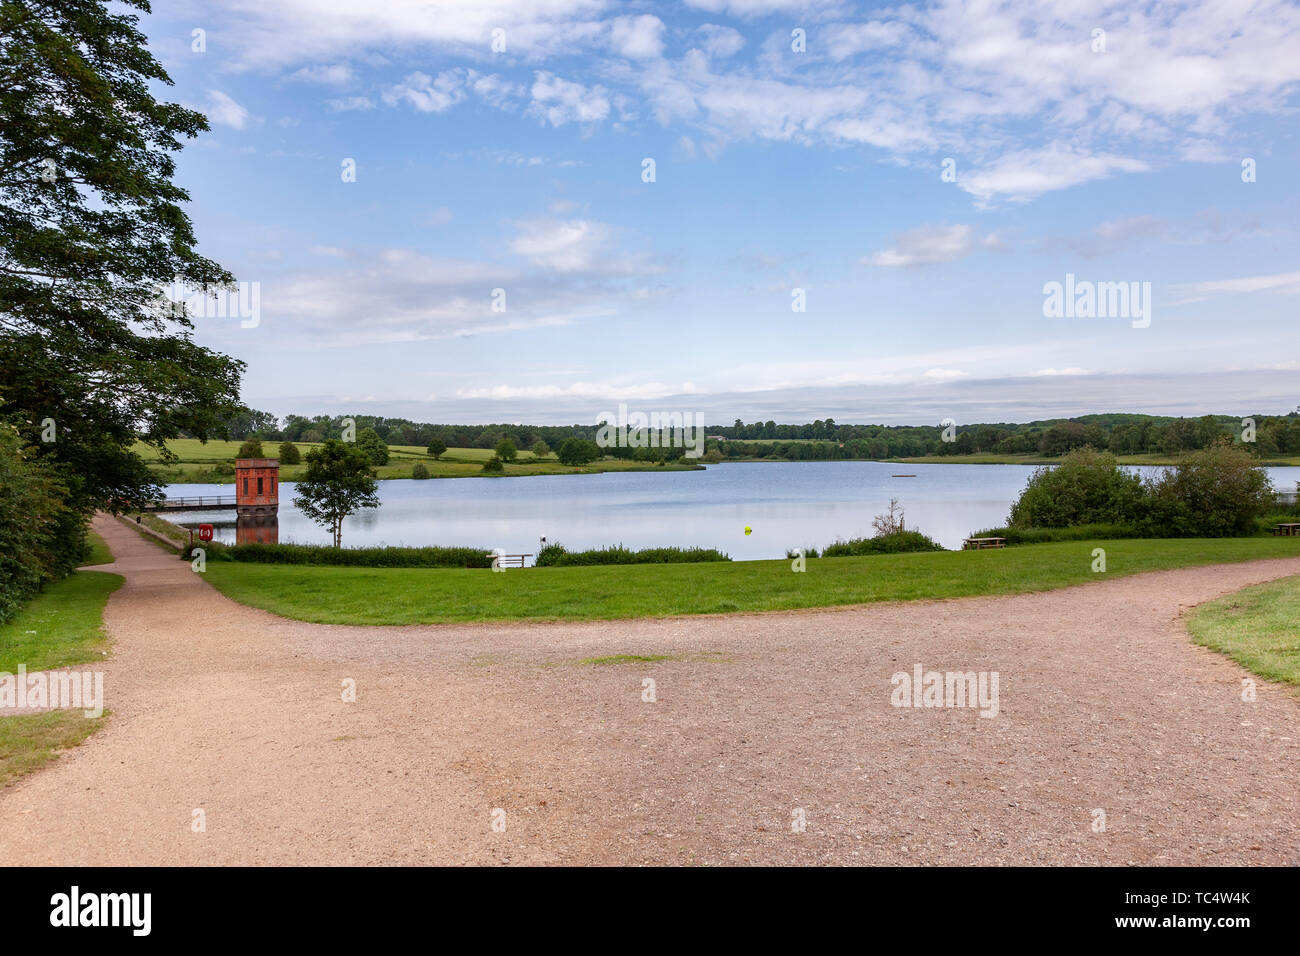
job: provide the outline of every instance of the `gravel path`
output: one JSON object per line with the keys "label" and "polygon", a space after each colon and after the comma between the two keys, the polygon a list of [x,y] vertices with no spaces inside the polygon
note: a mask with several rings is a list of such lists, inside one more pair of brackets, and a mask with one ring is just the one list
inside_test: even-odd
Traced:
{"label": "gravel path", "polygon": [[[227,601],[181,561],[103,516],[94,525],[108,541],[127,583],[110,598],[105,619],[116,649],[104,666],[109,722],[85,744],[0,794],[0,864],[780,864],[1300,864],[1300,697],[1261,680],[1255,702],[1242,702],[1242,668],[1190,643],[1179,616],[1187,607],[1251,584],[1300,573],[1300,557],[1132,576],[1047,593],[801,612],[571,624],[362,628],[295,623]],[[977,709],[891,707],[891,674],[924,669],[999,673],[999,714],[983,719]],[[580,662],[618,654],[670,656],[657,662]],[[342,700],[343,681],[355,680],[356,702]],[[655,702],[643,701],[643,680],[654,680]],[[492,829],[495,808],[504,810],[504,833]]]}

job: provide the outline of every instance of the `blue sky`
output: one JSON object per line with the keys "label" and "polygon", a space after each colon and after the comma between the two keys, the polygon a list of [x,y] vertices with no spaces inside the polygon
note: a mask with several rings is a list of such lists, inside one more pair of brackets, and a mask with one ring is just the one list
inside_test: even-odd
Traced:
{"label": "blue sky", "polygon": [[[248,361],[244,400],[269,412],[395,414],[428,421],[587,422],[621,402],[648,410],[704,411],[709,421],[766,419],[904,423],[1031,419],[1114,409],[1176,414],[1284,412],[1300,403],[1297,135],[1300,10],[1294,3],[943,3],[902,5],[721,0],[650,4],[573,0],[359,3],[354,0],[237,0],[161,3],[142,25],[176,84],[166,95],[208,114],[213,130],[186,148],[178,166],[204,252],[260,288],[260,322],[199,318],[199,341]],[[1045,318],[1043,286],[1070,273],[1085,281],[1152,283],[1151,325],[1137,329],[1125,318]],[[1243,159],[1254,160],[1255,182],[1243,182]],[[493,311],[493,289],[505,290],[505,311]],[[792,311],[794,289],[803,289],[806,311]],[[357,164],[354,183],[340,175],[346,159]],[[642,181],[645,159],[654,159],[655,181]]]}

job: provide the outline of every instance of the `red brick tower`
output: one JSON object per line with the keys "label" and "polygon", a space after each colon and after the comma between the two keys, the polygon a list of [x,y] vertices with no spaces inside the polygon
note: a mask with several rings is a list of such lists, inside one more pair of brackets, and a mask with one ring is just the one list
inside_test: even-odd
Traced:
{"label": "red brick tower", "polygon": [[238,516],[273,516],[278,514],[279,464],[277,459],[237,459],[236,464],[236,508]]}

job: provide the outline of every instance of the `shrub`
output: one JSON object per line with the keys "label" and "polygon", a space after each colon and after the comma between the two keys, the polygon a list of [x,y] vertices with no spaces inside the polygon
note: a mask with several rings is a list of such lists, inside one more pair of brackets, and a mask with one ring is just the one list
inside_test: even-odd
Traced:
{"label": "shrub", "polygon": [[634,551],[621,545],[578,552],[568,552],[561,543],[551,543],[542,548],[536,556],[535,567],[644,564],[651,563],[685,563],[730,561],[730,556],[714,549],[669,547],[651,548]]}
{"label": "shrub", "polygon": [[426,466],[421,463],[417,463],[413,466],[412,473],[412,478],[420,480],[429,478],[430,474]]}
{"label": "shrub", "polygon": [[1267,476],[1248,451],[1224,441],[1193,453],[1149,484],[1151,504],[1146,520],[1151,536],[1180,536],[1217,537],[1248,534],[1258,530],[1257,519],[1275,508],[1275,493]]}
{"label": "shrub", "polygon": [[492,559],[486,548],[454,547],[382,547],[338,548],[322,545],[250,543],[219,549],[222,558],[249,563],[378,567],[423,567],[490,568]]}
{"label": "shrub", "polygon": [[387,445],[374,429],[368,427],[360,430],[357,434],[355,443],[357,447],[364,451],[372,463],[377,466],[382,466],[387,464],[389,460],[389,449]]}
{"label": "shrub", "polygon": [[504,462],[498,457],[494,456],[486,461],[482,467],[482,472],[486,474],[499,475],[504,474]]}
{"label": "shrub", "polygon": [[786,558],[792,560],[799,557],[799,551],[802,550],[804,558],[815,558],[819,557],[818,549],[814,547],[805,547],[801,549],[786,549]]}
{"label": "shrub", "polygon": [[940,551],[946,550],[927,536],[917,531],[901,531],[878,536],[845,540],[837,540],[822,551],[822,557],[836,557]]}
{"label": "shrub", "polygon": [[278,453],[281,464],[290,465],[300,464],[301,459],[301,455],[299,450],[296,445],[287,441],[282,443],[279,447]]}
{"label": "shrub", "polygon": [[568,438],[560,446],[557,452],[557,456],[560,462],[566,465],[575,466],[589,464],[601,456],[601,448],[593,442],[588,440],[575,438]]}
{"label": "shrub", "polygon": [[67,504],[67,488],[57,477],[52,467],[29,454],[16,431],[7,425],[0,425],[0,623],[8,620],[19,608],[48,582],[64,576],[79,564],[86,554],[85,521],[87,516]]}
{"label": "shrub", "polygon": [[262,442],[258,439],[254,438],[249,438],[242,443],[237,453],[237,458],[242,459],[265,458]]}
{"label": "shrub", "polygon": [[1141,478],[1120,467],[1114,456],[1085,447],[1067,453],[1058,466],[1037,468],[1011,511],[1008,524],[1020,528],[1043,527],[1064,527],[1082,524],[1111,523],[1129,524],[1137,521],[1141,514],[1145,491]]}

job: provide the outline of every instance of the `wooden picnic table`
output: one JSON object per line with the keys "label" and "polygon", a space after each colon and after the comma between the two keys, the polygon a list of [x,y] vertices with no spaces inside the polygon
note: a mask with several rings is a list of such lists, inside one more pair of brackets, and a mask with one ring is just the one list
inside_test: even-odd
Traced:
{"label": "wooden picnic table", "polygon": [[1290,536],[1295,536],[1300,535],[1300,522],[1292,523],[1280,523],[1275,526],[1272,531],[1273,535]]}
{"label": "wooden picnic table", "polygon": [[976,537],[964,539],[963,550],[975,550],[989,548],[1004,548],[1006,540],[1004,537]]}

